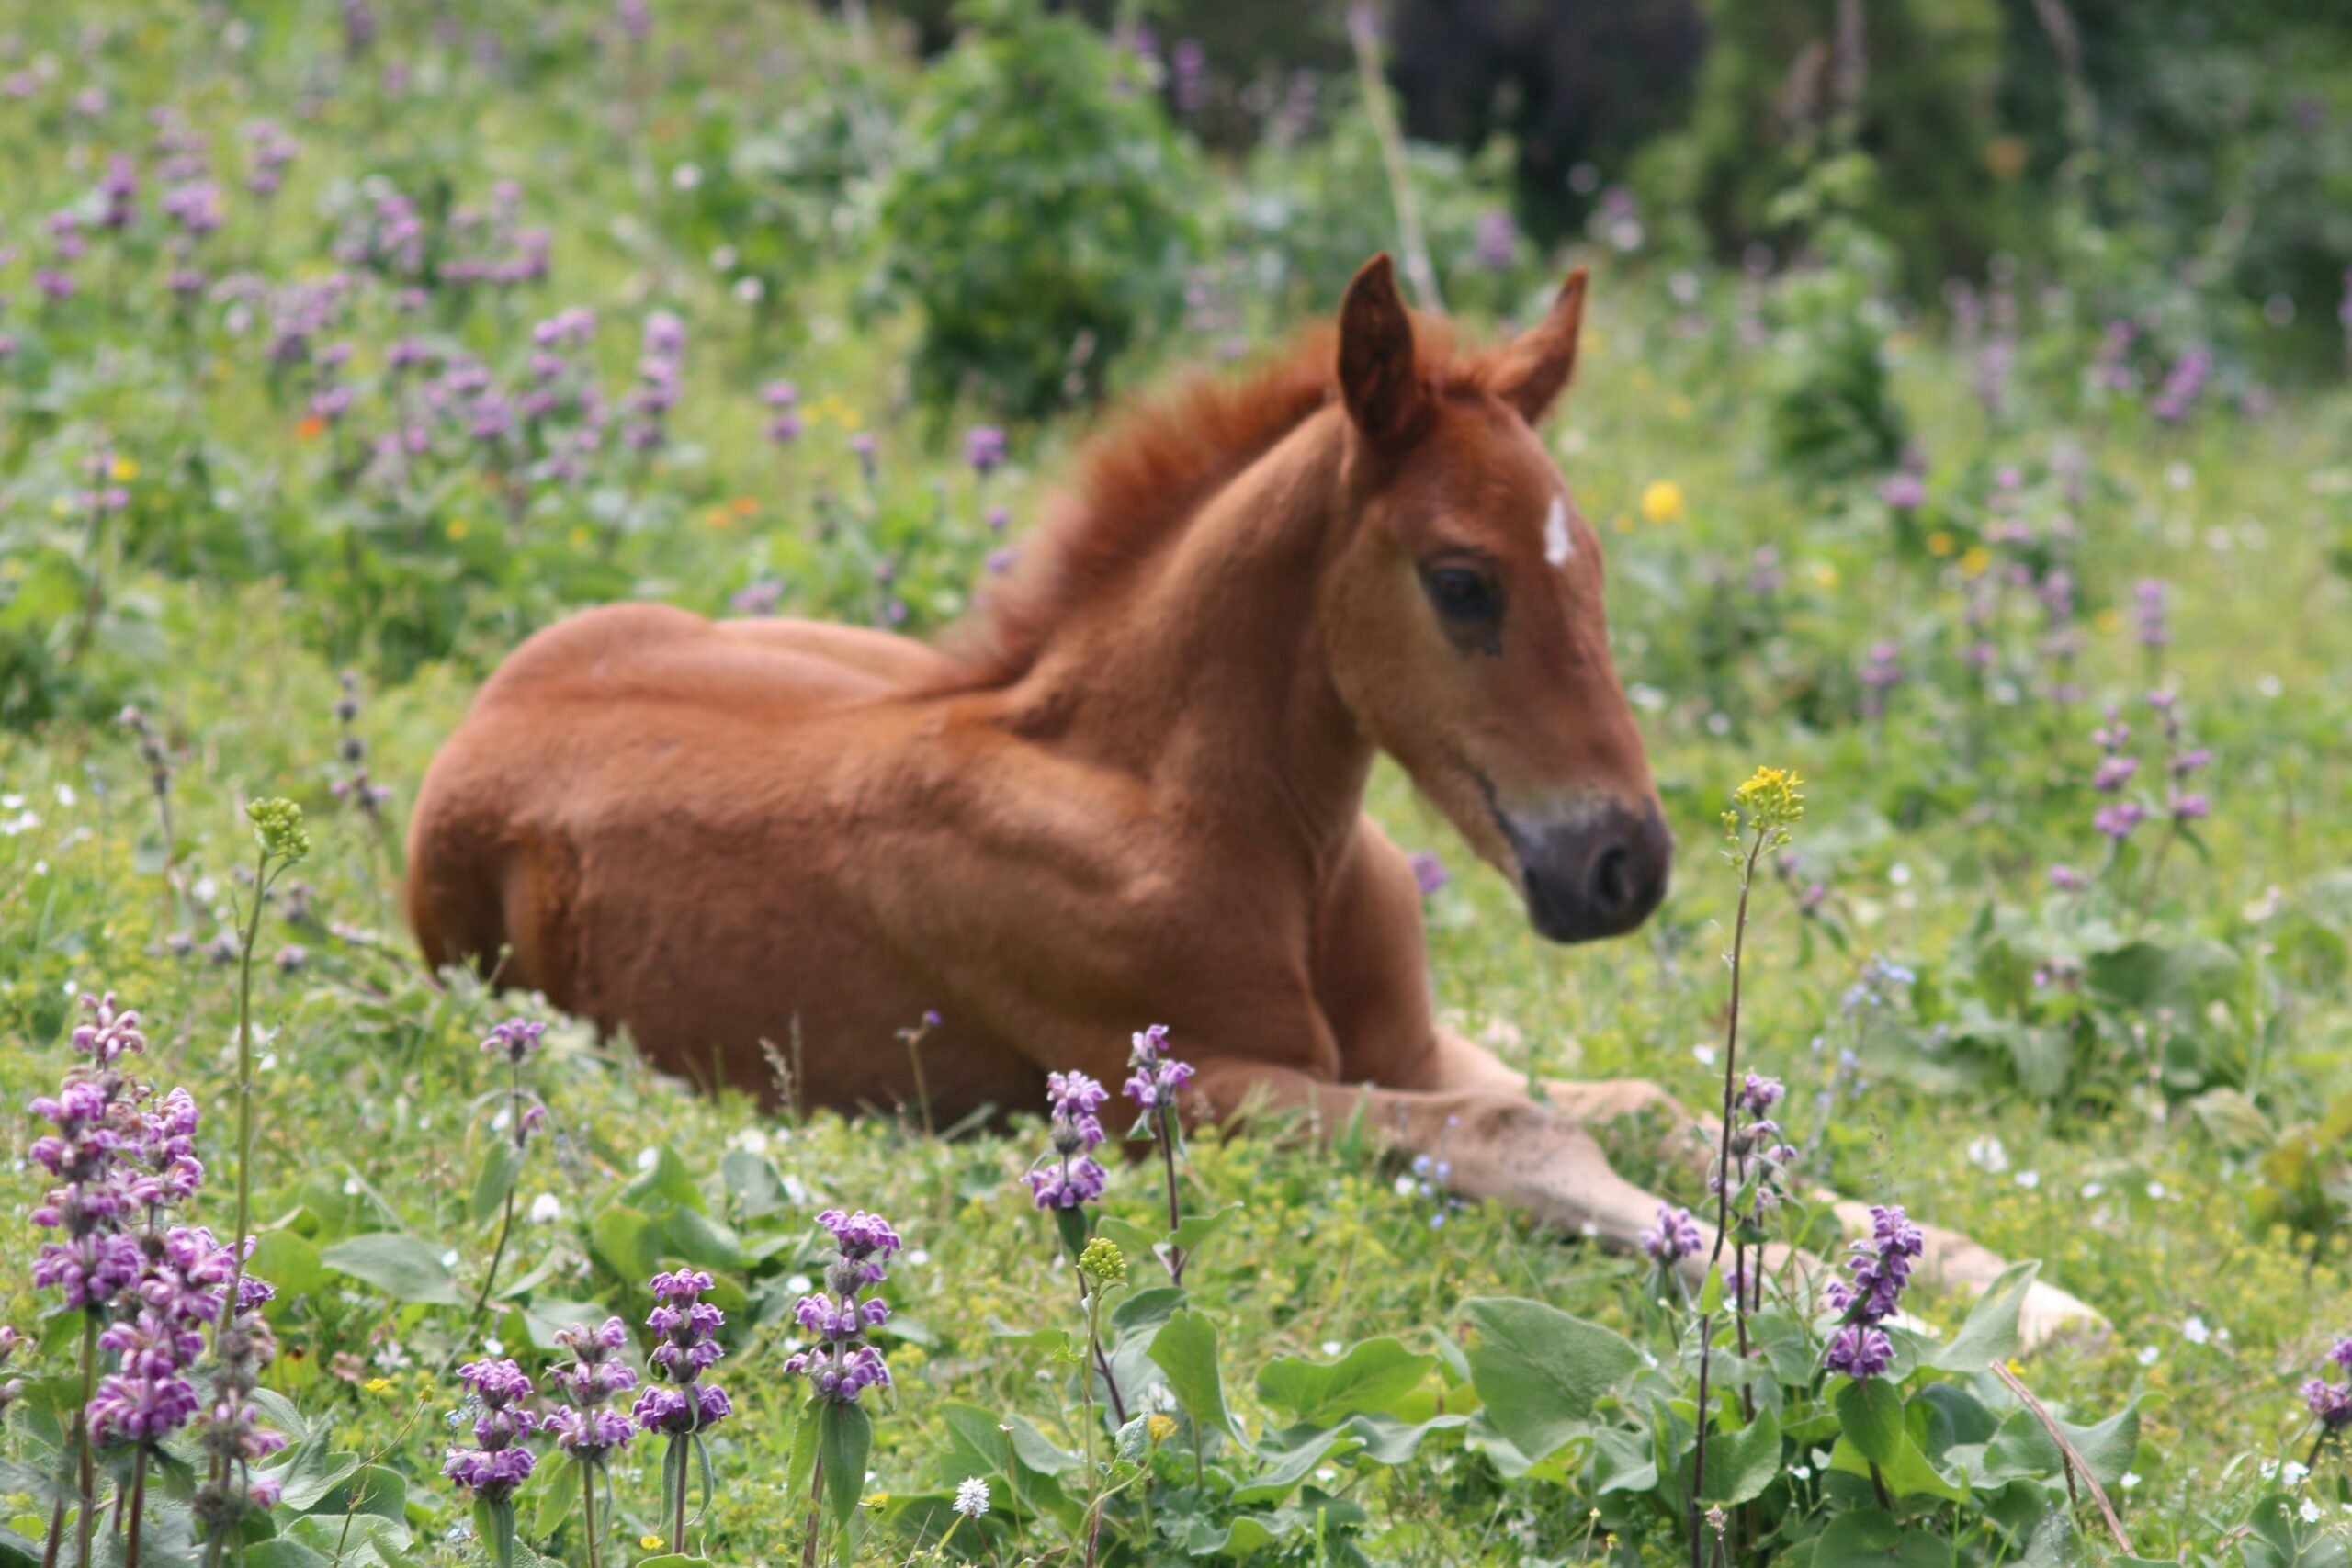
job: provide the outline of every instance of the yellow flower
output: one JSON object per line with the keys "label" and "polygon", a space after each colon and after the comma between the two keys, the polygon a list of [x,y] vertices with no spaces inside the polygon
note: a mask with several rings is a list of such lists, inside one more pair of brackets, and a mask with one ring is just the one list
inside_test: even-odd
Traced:
{"label": "yellow flower", "polygon": [[1791,770],[1760,765],[1752,776],[1735,792],[1736,807],[1762,827],[1785,828],[1802,818],[1804,798],[1802,793],[1803,779]]}
{"label": "yellow flower", "polygon": [[1178,1427],[1172,1416],[1156,1413],[1148,1416],[1146,1424],[1147,1436],[1152,1444],[1159,1444],[1173,1434]]}
{"label": "yellow flower", "polygon": [[590,530],[583,525],[575,525],[570,531],[567,536],[568,544],[575,549],[586,547],[591,542],[593,536]]}
{"label": "yellow flower", "polygon": [[71,516],[74,508],[73,502],[70,497],[61,494],[53,499],[51,508],[52,515],[61,518]]}
{"label": "yellow flower", "polygon": [[379,1376],[368,1380],[363,1386],[368,1393],[381,1394],[390,1389],[392,1385],[388,1379]]}
{"label": "yellow flower", "polygon": [[1984,547],[1980,545],[1972,547],[1962,557],[1960,565],[1964,573],[1971,577],[1981,576],[1992,563],[1992,553]]}
{"label": "yellow flower", "polygon": [[889,1495],[886,1492],[877,1492],[864,1496],[861,1500],[862,1506],[870,1508],[878,1509],[886,1506],[889,1499]]}
{"label": "yellow flower", "polygon": [[132,459],[119,456],[113,461],[110,471],[113,479],[119,482],[127,482],[135,479],[139,471],[137,463]]}
{"label": "yellow flower", "polygon": [[1634,523],[1630,514],[1620,513],[1613,517],[1612,524],[1616,531],[1622,534],[1633,532]]}
{"label": "yellow flower", "polygon": [[446,534],[451,541],[461,541],[467,537],[470,530],[469,521],[461,517],[451,519],[446,526]]}
{"label": "yellow flower", "polygon": [[838,415],[839,422],[845,430],[855,432],[862,424],[862,416],[854,408],[844,408]]}
{"label": "yellow flower", "polygon": [[1654,524],[1665,524],[1679,518],[1684,513],[1684,498],[1679,485],[1670,480],[1660,479],[1653,482],[1644,490],[1639,509],[1645,519]]}
{"label": "yellow flower", "polygon": [[2112,634],[2122,626],[2122,617],[2120,612],[2110,607],[2099,611],[2094,618],[2096,628],[2103,634]]}
{"label": "yellow flower", "polygon": [[665,1540],[659,1534],[648,1533],[640,1537],[639,1547],[649,1551],[657,1551],[662,1549]]}
{"label": "yellow flower", "polygon": [[1825,590],[1834,590],[1839,583],[1840,576],[1836,567],[1828,562],[1815,562],[1810,569],[1810,574],[1817,584]]}
{"label": "yellow flower", "polygon": [[1925,540],[1925,547],[1930,555],[1939,558],[1950,557],[1955,547],[1955,540],[1948,531],[1938,530],[1929,534]]}

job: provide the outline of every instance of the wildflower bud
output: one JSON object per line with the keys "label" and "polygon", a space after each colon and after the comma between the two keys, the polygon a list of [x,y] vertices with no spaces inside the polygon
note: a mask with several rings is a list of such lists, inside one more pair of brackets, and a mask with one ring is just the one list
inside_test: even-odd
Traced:
{"label": "wildflower bud", "polygon": [[311,846],[300,807],[280,797],[252,802],[247,807],[247,814],[254,826],[255,840],[266,855],[290,863],[309,856]]}
{"label": "wildflower bud", "polygon": [[1096,1236],[1081,1252],[1079,1261],[1080,1270],[1091,1280],[1103,1285],[1124,1283],[1127,1273],[1126,1258],[1119,1247],[1106,1237]]}

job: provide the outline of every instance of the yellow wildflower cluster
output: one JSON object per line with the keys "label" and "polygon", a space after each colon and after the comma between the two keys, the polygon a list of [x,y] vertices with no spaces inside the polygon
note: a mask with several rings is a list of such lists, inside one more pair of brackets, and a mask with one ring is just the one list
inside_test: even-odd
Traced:
{"label": "yellow wildflower cluster", "polygon": [[1734,793],[1732,807],[1722,818],[1728,838],[1736,845],[1748,831],[1756,834],[1765,849],[1788,843],[1793,825],[1802,818],[1804,808],[1803,780],[1793,771],[1760,765],[1752,776]]}

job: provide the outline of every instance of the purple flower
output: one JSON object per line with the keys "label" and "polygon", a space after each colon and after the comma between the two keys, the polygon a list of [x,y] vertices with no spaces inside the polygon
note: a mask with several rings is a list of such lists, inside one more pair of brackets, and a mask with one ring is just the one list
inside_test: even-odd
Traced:
{"label": "purple flower", "polygon": [[1099,1201],[1107,1185],[1107,1170],[1092,1158],[1084,1156],[1064,1156],[1028,1173],[1026,1179],[1031,1187],[1035,1206],[1041,1210],[1069,1210]]}
{"label": "purple flower", "polygon": [[520,1066],[538,1051],[546,1027],[545,1023],[515,1018],[505,1021],[495,1026],[481,1043],[481,1050],[488,1055],[503,1057],[511,1066]]}
{"label": "purple flower", "polygon": [[2173,796],[2169,803],[2170,815],[2176,822],[2185,822],[2205,818],[2210,813],[2210,805],[2207,795],[2201,792],[2188,792]]}
{"label": "purple flower", "polygon": [[2136,583],[2134,613],[2138,640],[2144,649],[2154,649],[2166,646],[2170,639],[2167,623],[2166,585],[2162,580],[2142,579]]}
{"label": "purple flower", "polygon": [[1645,1252],[1663,1266],[1671,1267],[1682,1258],[1698,1254],[1705,1245],[1702,1233],[1689,1210],[1672,1207],[1661,1201],[1657,1209],[1658,1225],[1640,1233],[1639,1242]]}
{"label": "purple flower", "polygon": [[1881,500],[1891,508],[1899,512],[1908,512],[1916,509],[1924,502],[1926,492],[1923,477],[1916,472],[1903,471],[1891,476],[1880,484],[1879,492]]}
{"label": "purple flower", "polygon": [[2120,791],[2135,773],[2138,766],[2137,759],[2124,754],[2103,758],[2095,770],[2092,782],[2096,791],[2105,794],[2113,794]]}
{"label": "purple flower", "polygon": [[2063,864],[2051,866],[2049,874],[2052,884],[2061,891],[2077,893],[2084,891],[2089,886],[2089,880],[2080,870]]}
{"label": "purple flower", "polygon": [[891,1377],[880,1353],[870,1346],[859,1346],[834,1353],[821,1347],[796,1353],[784,1362],[786,1372],[808,1376],[813,1391],[819,1397],[840,1403],[855,1403],[868,1386],[890,1386]]}
{"label": "purple flower", "polygon": [[983,424],[971,427],[966,434],[965,459],[979,477],[985,478],[1006,461],[1008,454],[1007,433],[1000,426]]}
{"label": "purple flower", "polygon": [[1451,882],[1450,874],[1437,855],[1428,852],[1416,852],[1408,858],[1418,891],[1423,898],[1432,897]]}
{"label": "purple flower", "polygon": [[[1053,1116],[1081,1122],[1091,1121],[1108,1099],[1107,1090],[1096,1080],[1080,1072],[1057,1073],[1048,1075],[1048,1096]],[[1089,1145],[1100,1144],[1102,1136],[1098,1125]]]}
{"label": "purple flower", "polygon": [[903,1241],[884,1218],[860,1210],[845,1215],[838,1209],[822,1212],[817,1217],[818,1224],[832,1234],[842,1258],[857,1266],[861,1283],[879,1283],[884,1280],[887,1259],[902,1250]]}
{"label": "purple flower", "polygon": [[92,1437],[101,1444],[143,1444],[159,1442],[185,1426],[199,1410],[199,1403],[192,1384],[174,1371],[145,1375],[115,1372],[104,1378],[85,1412]]}
{"label": "purple flower", "polygon": [[1872,1235],[1869,1239],[1852,1243],[1848,1264],[1852,1282],[1832,1281],[1826,1292],[1830,1303],[1853,1325],[1872,1325],[1894,1314],[1914,1263],[1924,1249],[1924,1237],[1899,1205],[1871,1207]]}
{"label": "purple flower", "polygon": [[1478,265],[1486,270],[1498,272],[1507,270],[1512,263],[1519,233],[1514,216],[1508,209],[1494,209],[1482,215],[1476,226],[1476,257]]}
{"label": "purple flower", "polygon": [[674,360],[683,355],[685,345],[685,327],[682,320],[671,311],[658,310],[649,313],[644,324],[642,337],[642,352],[650,357],[664,360]]}
{"label": "purple flower", "polygon": [[1737,1103],[1747,1111],[1751,1117],[1760,1119],[1768,1116],[1785,1093],[1784,1086],[1778,1080],[1748,1072],[1737,1094]]}
{"label": "purple flower", "polygon": [[1123,1087],[1123,1093],[1145,1111],[1174,1111],[1179,1092],[1195,1076],[1193,1066],[1166,1055],[1168,1027],[1156,1023],[1131,1036],[1131,1075]]}
{"label": "purple flower", "polygon": [[135,1010],[118,1009],[115,993],[107,992],[102,998],[84,993],[80,1004],[90,1019],[73,1032],[73,1049],[92,1058],[99,1068],[110,1067],[124,1055],[143,1054],[148,1041],[141,1030],[141,1015]]}
{"label": "purple flower", "polygon": [[2094,824],[2096,829],[2120,844],[2128,839],[2146,815],[2145,808],[2136,802],[2121,801],[2102,807],[2095,814]]}
{"label": "purple flower", "polygon": [[537,1459],[528,1448],[508,1447],[497,1449],[472,1450],[455,1448],[447,1450],[443,1474],[485,1501],[496,1502],[510,1496],[531,1473]]}
{"label": "purple flower", "polygon": [[1879,1328],[1862,1324],[1850,1324],[1838,1330],[1831,1339],[1823,1361],[1826,1370],[1858,1380],[1883,1376],[1893,1365],[1894,1352],[1890,1338]]}

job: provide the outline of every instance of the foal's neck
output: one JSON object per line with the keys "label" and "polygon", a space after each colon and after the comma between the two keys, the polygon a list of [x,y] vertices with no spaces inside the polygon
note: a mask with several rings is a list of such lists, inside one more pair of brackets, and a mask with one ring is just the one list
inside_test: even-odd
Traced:
{"label": "foal's neck", "polygon": [[1034,667],[1007,693],[1016,728],[1038,740],[1144,778],[1159,795],[1204,806],[1271,853],[1302,851],[1315,868],[1329,864],[1358,818],[1374,749],[1340,700],[1326,667],[1317,613],[1320,578],[1340,544],[1345,417],[1336,407],[1316,414],[1211,498],[1155,550],[1057,626]]}

